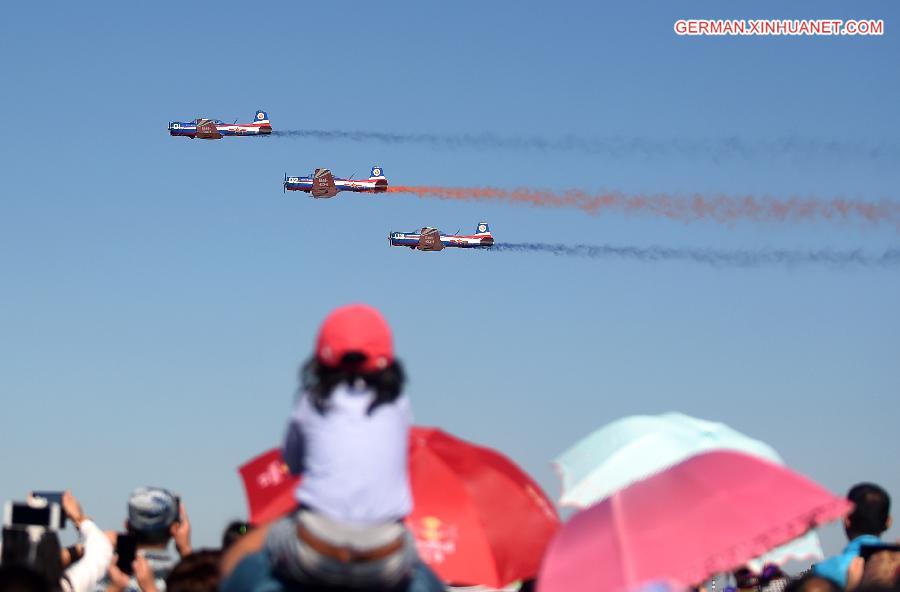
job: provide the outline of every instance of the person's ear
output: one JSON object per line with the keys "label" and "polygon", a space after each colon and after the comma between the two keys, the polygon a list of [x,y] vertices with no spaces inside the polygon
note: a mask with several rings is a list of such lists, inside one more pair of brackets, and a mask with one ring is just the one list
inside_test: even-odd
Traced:
{"label": "person's ear", "polygon": [[850,524],[850,520],[849,516],[845,516],[843,519],[843,525],[845,530],[849,530]]}
{"label": "person's ear", "polygon": [[886,526],[885,531],[890,530],[892,526],[892,516],[889,515],[886,522]]}
{"label": "person's ear", "polygon": [[177,519],[170,524],[169,531],[170,534],[173,538],[176,534],[180,523]]}

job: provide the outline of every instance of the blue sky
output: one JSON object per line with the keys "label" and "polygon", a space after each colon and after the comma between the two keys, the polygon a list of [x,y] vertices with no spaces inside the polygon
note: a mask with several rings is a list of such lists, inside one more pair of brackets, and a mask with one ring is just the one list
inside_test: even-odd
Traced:
{"label": "blue sky", "polygon": [[[714,269],[690,265],[568,259],[539,254],[423,253],[387,248],[387,232],[430,225],[451,231],[488,220],[498,240],[736,248],[859,248],[874,252],[898,244],[897,228],[856,224],[677,223],[653,218],[385,196],[346,196],[320,201],[280,192],[282,174],[304,174],[321,165],[345,175],[381,164],[392,183],[518,186],[637,192],[754,194],[896,199],[900,168],[893,159],[787,158],[608,157],[545,151],[431,149],[420,146],[267,138],[204,142],[168,137],[166,122],[204,116],[247,121],[258,107],[267,110],[275,128],[521,135],[688,139],[735,137],[751,142],[782,137],[896,145],[900,96],[895,2],[835,2],[433,3],[18,3],[5,8],[0,30],[5,133],[0,136],[0,404],[5,436],[0,498],[18,498],[31,488],[73,488],[105,528],[120,525],[131,488],[154,483],[179,490],[192,512],[197,544],[215,544],[225,523],[245,511],[236,465],[280,441],[301,361],[309,354],[319,320],[336,305],[360,300],[380,307],[394,327],[418,421],[503,450],[557,496],[550,460],[589,431],[625,415],[675,410],[723,422],[773,445],[793,467],[840,493],[859,480],[874,480],[900,495],[900,477],[884,452],[898,449],[900,280],[896,271],[815,268]],[[678,18],[884,18],[884,37],[788,38],[686,38],[671,30]],[[832,550],[841,542],[833,528],[825,539]]]}

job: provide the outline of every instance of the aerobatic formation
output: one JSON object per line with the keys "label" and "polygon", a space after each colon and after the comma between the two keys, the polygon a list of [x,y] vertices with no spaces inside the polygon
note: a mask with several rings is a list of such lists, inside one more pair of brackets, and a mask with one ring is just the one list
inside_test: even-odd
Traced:
{"label": "aerobatic formation", "polygon": [[[627,214],[639,213],[685,222],[708,220],[729,224],[742,220],[774,222],[855,221],[870,224],[883,223],[900,230],[900,202],[888,200],[872,201],[849,200],[841,198],[823,199],[814,197],[779,199],[764,196],[644,195],[626,195],[616,192],[591,193],[578,190],[559,191],[525,188],[510,190],[491,187],[455,187],[390,185],[381,166],[376,165],[371,168],[369,177],[360,179],[336,177],[328,168],[317,168],[308,176],[283,176],[283,191],[302,191],[317,199],[331,198],[343,191],[359,193],[400,193],[447,200],[474,201],[493,201],[542,207],[569,207],[593,214],[610,211]],[[421,251],[440,251],[446,248],[491,249],[501,252],[543,252],[558,255],[596,258],[614,256],[643,261],[686,260],[720,266],[726,265],[751,266],[777,263],[793,266],[809,263],[874,267],[893,267],[900,264],[897,248],[878,255],[868,255],[855,251],[842,252],[820,251],[746,251],[724,252],[700,249],[669,249],[662,247],[643,247],[599,245],[557,245],[542,243],[495,243],[487,222],[479,222],[474,234],[445,234],[436,228],[427,226],[412,232],[389,232],[389,245]],[[259,109],[250,123],[226,123],[218,119],[198,118],[189,122],[169,122],[169,135],[203,139],[221,139],[227,136],[302,136],[317,137],[317,132],[301,132],[297,130],[273,130],[267,113]],[[383,139],[380,135],[365,134],[347,136],[353,140]]]}

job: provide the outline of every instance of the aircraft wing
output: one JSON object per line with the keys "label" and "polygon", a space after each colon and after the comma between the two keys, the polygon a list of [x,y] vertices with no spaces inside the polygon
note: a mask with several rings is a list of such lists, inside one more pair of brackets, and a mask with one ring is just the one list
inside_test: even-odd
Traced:
{"label": "aircraft wing", "polygon": [[311,193],[314,198],[329,198],[334,196],[338,193],[332,173],[327,169],[316,169],[313,176]]}
{"label": "aircraft wing", "polygon": [[444,245],[441,240],[440,232],[436,229],[432,228],[423,228],[421,231],[418,244],[416,248],[422,251],[439,251],[443,249]]}
{"label": "aircraft wing", "polygon": [[208,119],[201,119],[197,121],[196,137],[203,139],[221,139],[223,136],[213,121]]}

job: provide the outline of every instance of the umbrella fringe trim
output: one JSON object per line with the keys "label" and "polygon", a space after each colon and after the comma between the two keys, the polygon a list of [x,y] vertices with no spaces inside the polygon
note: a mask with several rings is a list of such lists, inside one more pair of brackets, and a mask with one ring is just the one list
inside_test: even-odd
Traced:
{"label": "umbrella fringe trim", "polygon": [[850,504],[845,499],[836,500],[804,513],[781,527],[771,530],[748,541],[734,545],[717,553],[703,562],[685,569],[680,576],[672,579],[685,586],[699,585],[712,575],[737,569],[753,559],[776,547],[786,543],[821,525],[841,517],[850,510]]}

